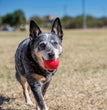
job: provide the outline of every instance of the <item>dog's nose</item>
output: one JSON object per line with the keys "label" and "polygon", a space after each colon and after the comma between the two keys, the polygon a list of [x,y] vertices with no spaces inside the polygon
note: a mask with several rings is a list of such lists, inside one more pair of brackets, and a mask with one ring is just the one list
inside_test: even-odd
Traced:
{"label": "dog's nose", "polygon": [[55,55],[55,53],[51,52],[53,53],[48,53],[49,58],[53,58]]}

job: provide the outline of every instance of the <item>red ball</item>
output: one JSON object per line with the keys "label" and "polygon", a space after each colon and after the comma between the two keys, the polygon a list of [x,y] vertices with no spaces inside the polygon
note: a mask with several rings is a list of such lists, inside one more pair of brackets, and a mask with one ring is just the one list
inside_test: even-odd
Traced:
{"label": "red ball", "polygon": [[58,58],[54,60],[44,60],[44,67],[48,70],[52,70],[56,69],[59,65],[59,59]]}

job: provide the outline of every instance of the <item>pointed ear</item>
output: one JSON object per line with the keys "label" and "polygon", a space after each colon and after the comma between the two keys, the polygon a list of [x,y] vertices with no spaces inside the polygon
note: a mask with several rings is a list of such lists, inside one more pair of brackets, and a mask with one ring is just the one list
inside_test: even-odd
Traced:
{"label": "pointed ear", "polygon": [[57,17],[54,22],[52,28],[51,32],[53,32],[57,35],[58,35],[61,40],[63,39],[63,33],[61,23],[59,18]]}
{"label": "pointed ear", "polygon": [[37,37],[38,37],[39,34],[42,33],[38,25],[32,20],[30,22],[30,36],[31,40],[32,40]]}

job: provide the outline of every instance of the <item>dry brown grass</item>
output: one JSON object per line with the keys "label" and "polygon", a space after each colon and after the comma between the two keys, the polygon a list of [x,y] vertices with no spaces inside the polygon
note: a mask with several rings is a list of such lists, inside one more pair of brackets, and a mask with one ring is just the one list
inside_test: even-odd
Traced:
{"label": "dry brown grass", "polygon": [[[99,30],[95,29],[97,30],[73,30],[65,31],[64,34],[63,47],[64,45],[64,53],[60,60],[60,66],[57,73],[53,78],[46,95],[45,98],[47,104],[49,108],[49,110],[107,110],[107,32],[105,29]],[[24,99],[21,86],[20,85],[16,80],[14,75],[15,71],[14,66],[14,57],[15,51],[20,41],[24,39],[24,38],[28,36],[28,33],[23,32],[16,32],[12,33],[6,32],[0,32],[0,107],[3,109],[9,110],[14,109],[24,110],[29,109],[29,110],[33,110],[35,109],[26,105]],[[32,99],[35,104],[35,102],[33,96],[32,95]]]}

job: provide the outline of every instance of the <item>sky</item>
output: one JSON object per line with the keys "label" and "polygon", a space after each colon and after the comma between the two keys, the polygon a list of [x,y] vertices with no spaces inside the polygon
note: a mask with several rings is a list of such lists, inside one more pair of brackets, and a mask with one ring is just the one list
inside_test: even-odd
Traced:
{"label": "sky", "polygon": [[87,15],[91,15],[96,17],[100,17],[107,16],[107,0],[0,0],[0,16],[3,16],[7,14],[8,13],[12,13],[16,10],[20,9],[24,12],[27,19],[28,19],[33,16],[43,16],[47,15],[51,14],[49,15],[54,15],[59,17],[63,17],[64,15],[68,15],[74,17],[78,15],[82,15],[83,11],[82,5],[83,7],[83,1],[85,1],[85,12]]}

